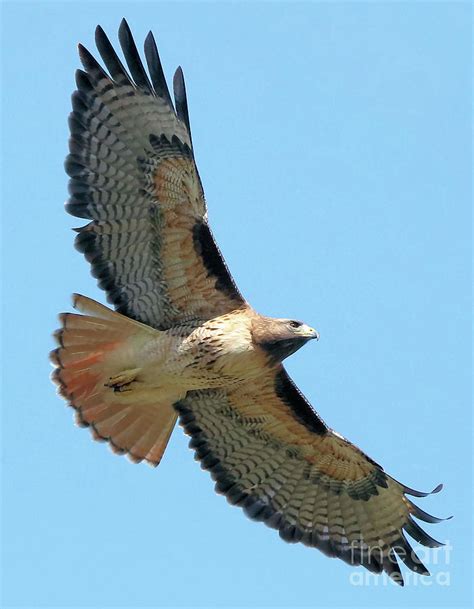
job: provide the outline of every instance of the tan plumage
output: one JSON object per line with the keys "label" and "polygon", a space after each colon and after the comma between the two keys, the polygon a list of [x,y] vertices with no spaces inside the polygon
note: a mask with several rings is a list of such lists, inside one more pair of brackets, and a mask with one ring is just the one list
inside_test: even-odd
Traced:
{"label": "tan plumage", "polygon": [[158,465],[178,416],[202,465],[215,478],[217,491],[225,494],[231,503],[242,506],[249,516],[279,530],[282,539],[313,546],[353,564],[361,564],[376,572],[386,571],[395,581],[403,582],[396,556],[421,575],[428,573],[408,543],[405,532],[424,545],[439,545],[412,520],[439,521],[412,504],[405,495],[424,495],[397,482],[361,450],[327,427],[289,378],[281,362],[318,333],[299,321],[271,319],[257,314],[239,293],[209,230],[204,194],[194,159],[183,75],[179,68],[174,79],[175,108],[172,104],[152,35],[144,42],[149,74],[144,69],[126,22],[122,22],[118,35],[131,75],[126,71],[101,28],[96,31],[96,44],[110,74],[106,73],[85,48],[79,47],[85,71],[78,71],[70,121],[71,137],[66,169],[70,177],[68,212],[91,221],[77,232],[76,246],[88,259],[115,312],[81,295],[73,298],[79,314],[63,314],[56,338],[59,347],[51,353],[55,380],[64,396],[75,409],[78,424],[91,427],[95,438],[108,441],[113,449],[135,460]]}

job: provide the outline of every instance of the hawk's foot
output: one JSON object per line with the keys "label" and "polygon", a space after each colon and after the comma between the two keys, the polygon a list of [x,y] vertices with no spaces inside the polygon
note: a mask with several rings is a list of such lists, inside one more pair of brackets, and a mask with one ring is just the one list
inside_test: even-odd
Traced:
{"label": "hawk's foot", "polygon": [[116,392],[123,392],[132,390],[131,384],[136,380],[137,376],[140,371],[140,368],[126,370],[115,376],[109,377],[109,381],[103,385],[111,388]]}

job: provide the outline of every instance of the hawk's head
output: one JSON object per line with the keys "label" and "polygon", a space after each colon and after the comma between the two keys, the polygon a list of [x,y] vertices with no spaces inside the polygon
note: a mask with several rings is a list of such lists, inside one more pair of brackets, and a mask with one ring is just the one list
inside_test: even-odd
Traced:
{"label": "hawk's head", "polygon": [[289,319],[277,319],[260,316],[253,321],[252,328],[252,335],[254,342],[270,355],[275,360],[281,361],[295,352],[311,339],[319,340],[319,334],[315,329],[300,321]]}

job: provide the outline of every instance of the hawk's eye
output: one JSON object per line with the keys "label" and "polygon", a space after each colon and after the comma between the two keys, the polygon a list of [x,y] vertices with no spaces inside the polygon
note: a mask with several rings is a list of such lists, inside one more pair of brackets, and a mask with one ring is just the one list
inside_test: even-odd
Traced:
{"label": "hawk's eye", "polygon": [[289,322],[290,327],[293,328],[299,328],[302,324],[302,323],[298,321],[293,320]]}

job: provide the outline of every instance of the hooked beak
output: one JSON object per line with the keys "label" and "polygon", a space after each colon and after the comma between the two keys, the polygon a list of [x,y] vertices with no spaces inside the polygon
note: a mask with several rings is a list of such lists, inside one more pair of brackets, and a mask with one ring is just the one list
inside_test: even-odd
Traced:
{"label": "hooked beak", "polygon": [[305,337],[309,340],[314,339],[318,341],[320,337],[318,331],[311,327],[307,326],[305,327],[304,333]]}

